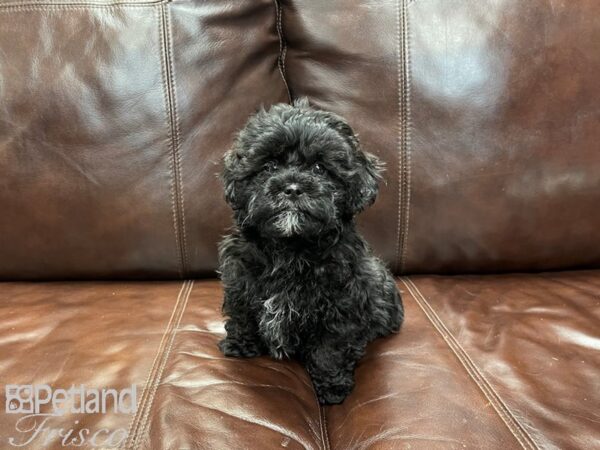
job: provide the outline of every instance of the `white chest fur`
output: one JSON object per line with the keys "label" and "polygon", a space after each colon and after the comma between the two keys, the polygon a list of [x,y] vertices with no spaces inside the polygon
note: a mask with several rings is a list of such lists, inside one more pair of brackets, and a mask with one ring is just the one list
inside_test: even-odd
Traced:
{"label": "white chest fur", "polygon": [[274,295],[267,299],[263,304],[263,308],[259,323],[259,328],[262,336],[269,349],[272,356],[279,359],[290,356],[298,342],[298,336],[292,331],[297,329],[299,319],[300,315],[291,302],[283,295]]}

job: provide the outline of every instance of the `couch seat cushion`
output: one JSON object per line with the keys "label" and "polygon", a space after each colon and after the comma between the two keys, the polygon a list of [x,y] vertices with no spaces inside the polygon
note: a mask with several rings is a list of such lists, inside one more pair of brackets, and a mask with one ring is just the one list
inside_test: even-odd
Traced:
{"label": "couch seat cushion", "polygon": [[[340,406],[319,407],[306,372],[294,361],[275,361],[267,357],[242,360],[223,357],[215,346],[224,333],[221,312],[221,286],[216,280],[142,283],[0,283],[0,379],[7,385],[47,385],[55,389],[83,385],[87,388],[120,390],[136,386],[135,413],[118,413],[108,408],[107,413],[73,413],[24,419],[27,413],[6,412],[0,415],[0,437],[5,447],[20,443],[24,449],[56,449],[79,443],[76,438],[81,431],[87,439],[80,448],[92,448],[91,436],[96,433],[96,444],[132,449],[185,449],[280,448],[297,449],[598,448],[600,441],[598,406],[600,402],[600,271],[549,274],[445,277],[421,276],[398,279],[404,298],[407,318],[401,333],[372,343],[358,367],[356,391]],[[40,414],[50,414],[49,405],[41,405]],[[8,399],[2,388],[2,404]]]}

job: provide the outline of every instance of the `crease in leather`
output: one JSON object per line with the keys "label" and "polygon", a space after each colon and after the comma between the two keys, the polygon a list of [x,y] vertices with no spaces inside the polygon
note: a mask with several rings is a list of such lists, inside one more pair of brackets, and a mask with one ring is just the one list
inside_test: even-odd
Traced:
{"label": "crease in leather", "polygon": [[290,104],[293,102],[293,97],[289,85],[287,81],[285,61],[286,61],[287,47],[287,43],[284,35],[282,22],[283,10],[279,0],[274,0],[274,2],[276,13],[276,26],[278,35],[279,43],[278,68],[288,96],[288,100]]}
{"label": "crease in leather", "polygon": [[396,274],[404,274],[409,222],[411,162],[410,153],[410,41],[407,4],[407,0],[397,0],[396,22],[397,40],[397,85],[398,107],[398,205],[397,232],[395,258]]}
{"label": "crease in leather", "polygon": [[[231,411],[215,408],[205,404],[199,404],[198,406],[203,409],[218,413],[232,418],[236,420],[241,420],[280,434],[306,448],[306,445],[303,444],[302,438],[295,433],[282,427],[276,426],[271,423],[270,425],[267,421],[255,420],[250,420],[249,418],[238,415]],[[184,397],[175,395],[183,400],[185,400]]]}
{"label": "crease in leather", "polygon": [[144,8],[157,6],[171,2],[173,0],[144,0],[136,1],[128,0],[109,2],[94,2],[73,0],[56,2],[49,2],[45,0],[40,2],[32,1],[12,2],[0,4],[0,12],[48,10],[55,9],[63,10],[74,9],[104,9],[127,8]]}
{"label": "crease in leather", "polygon": [[506,404],[483,375],[483,374],[457,340],[448,329],[413,281],[408,277],[401,277],[400,279],[433,326],[439,333],[443,339],[465,369],[471,378],[476,384],[518,442],[522,448],[532,450],[540,450],[540,448],[525,428],[510,410]]}
{"label": "crease in leather", "polygon": [[161,66],[167,112],[168,128],[168,135],[170,146],[170,167],[172,172],[171,187],[171,194],[174,234],[179,260],[179,271],[181,279],[186,276],[188,267],[186,230],[185,229],[185,215],[181,169],[180,133],[176,99],[176,92],[173,62],[172,42],[169,10],[162,4],[158,10],[159,18],[159,28],[161,51]]}
{"label": "crease in leather", "polygon": [[170,354],[170,352],[194,284],[193,279],[184,281],[180,290],[170,318],[162,338],[160,342],[150,371],[137,407],[136,413],[129,427],[127,439],[123,447],[125,449],[134,449],[139,448],[142,442],[142,437],[147,430],[154,397]]}

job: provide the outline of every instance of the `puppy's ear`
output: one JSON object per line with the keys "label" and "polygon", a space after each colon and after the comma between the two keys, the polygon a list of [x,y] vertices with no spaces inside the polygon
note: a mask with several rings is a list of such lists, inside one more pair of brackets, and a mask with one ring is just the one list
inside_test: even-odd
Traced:
{"label": "puppy's ear", "polygon": [[226,152],[223,158],[223,169],[221,175],[221,179],[224,185],[225,199],[230,206],[236,210],[238,202],[236,192],[236,167],[241,157],[237,147],[237,141],[232,148]]}
{"label": "puppy's ear", "polygon": [[374,203],[378,193],[378,181],[384,168],[383,162],[374,155],[363,151],[360,146],[357,139],[354,138],[355,143],[354,152],[354,165],[348,190],[348,197],[347,201],[349,212],[354,215],[359,213],[369,206]]}
{"label": "puppy's ear", "polygon": [[340,117],[333,114],[328,114],[328,123],[333,128],[343,137],[351,149],[350,160],[349,162],[350,168],[348,180],[347,203],[348,213],[353,216],[359,213],[372,204],[375,200],[378,193],[378,182],[384,169],[384,163],[374,155],[363,151],[358,138],[349,124]]}

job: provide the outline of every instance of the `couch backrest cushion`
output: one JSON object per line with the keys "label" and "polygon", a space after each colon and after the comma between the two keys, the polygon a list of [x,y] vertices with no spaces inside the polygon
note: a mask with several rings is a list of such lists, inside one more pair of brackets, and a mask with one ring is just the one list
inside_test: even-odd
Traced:
{"label": "couch backrest cushion", "polygon": [[535,270],[600,265],[600,51],[600,5],[594,0],[563,2],[500,0],[327,0],[101,0],[97,2],[17,1],[0,3],[0,279],[81,278],[161,278],[213,275],[217,264],[216,244],[231,222],[216,175],[219,161],[236,131],[259,105],[288,101],[288,88],[293,97],[307,96],[316,105],[345,115],[359,134],[365,148],[388,162],[379,200],[360,219],[360,226],[373,246],[397,273]]}
{"label": "couch backrest cushion", "polygon": [[366,149],[383,157],[387,163],[387,184],[375,206],[362,217],[362,226],[373,245],[398,272],[478,272],[551,269],[600,265],[600,5],[596,0],[562,2],[505,0],[385,0],[381,1],[341,0],[283,0],[287,79],[293,96],[307,96],[317,105],[346,115],[359,134]]}
{"label": "couch backrest cushion", "polygon": [[289,99],[277,65],[280,43],[273,0],[115,1],[81,2],[69,0],[65,2],[4,2],[0,4],[0,279],[64,278],[173,277],[213,274],[216,266],[216,243],[230,222],[217,174],[220,157],[230,144],[235,131],[258,106]]}

